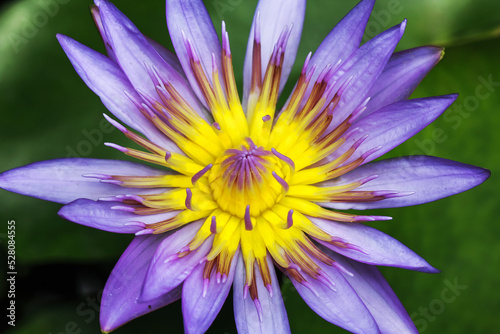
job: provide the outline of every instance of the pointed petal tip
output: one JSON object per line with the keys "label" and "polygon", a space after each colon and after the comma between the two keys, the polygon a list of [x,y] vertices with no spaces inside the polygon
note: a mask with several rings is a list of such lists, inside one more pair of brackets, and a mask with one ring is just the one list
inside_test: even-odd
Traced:
{"label": "pointed petal tip", "polygon": [[407,23],[407,19],[405,19],[401,22],[400,27],[400,32],[401,36],[403,35],[406,28]]}
{"label": "pointed petal tip", "polygon": [[489,179],[491,175],[491,171],[488,169],[480,167],[476,167],[477,169],[477,171],[476,172],[480,180],[481,180],[479,184],[483,183],[484,182],[488,179]]}

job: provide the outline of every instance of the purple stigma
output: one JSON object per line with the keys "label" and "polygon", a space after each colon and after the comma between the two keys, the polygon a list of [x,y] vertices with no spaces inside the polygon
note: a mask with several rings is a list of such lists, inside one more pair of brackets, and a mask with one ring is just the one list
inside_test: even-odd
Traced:
{"label": "purple stigma", "polygon": [[276,150],[273,147],[271,150],[273,154],[281,160],[288,164],[293,171],[295,170],[295,165],[293,161],[293,160],[286,156],[280,153]]}
{"label": "purple stigma", "polygon": [[213,165],[212,164],[208,164],[210,165],[205,166],[202,170],[198,172],[193,176],[191,180],[193,185],[209,170],[211,169]]}
{"label": "purple stigma", "polygon": [[282,187],[284,188],[285,192],[288,192],[289,188],[289,186],[287,182],[279,176],[273,170],[272,174],[273,176]]}
{"label": "purple stigma", "polygon": [[247,231],[251,231],[253,228],[251,220],[250,211],[250,205],[247,205],[244,218],[245,224],[245,228]]}
{"label": "purple stigma", "polygon": [[271,120],[271,116],[270,115],[266,115],[262,117],[262,121],[265,122],[269,122],[267,121]]}

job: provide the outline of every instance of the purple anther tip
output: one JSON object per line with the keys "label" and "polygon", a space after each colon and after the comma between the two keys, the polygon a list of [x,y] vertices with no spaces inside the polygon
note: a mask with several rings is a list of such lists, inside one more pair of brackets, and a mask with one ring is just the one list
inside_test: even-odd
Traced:
{"label": "purple anther tip", "polygon": [[261,41],[260,36],[260,11],[261,10],[257,11],[256,16],[254,28],[254,39],[255,43],[260,44]]}
{"label": "purple anther tip", "polygon": [[186,208],[192,211],[193,211],[191,204],[192,196],[192,192],[190,188],[186,188],[186,197],[185,204]]}
{"label": "purple anther tip", "polygon": [[111,209],[113,210],[117,210],[121,211],[130,212],[132,213],[135,212],[135,208],[127,206],[112,206]]}
{"label": "purple anther tip", "polygon": [[268,291],[271,298],[273,297],[273,289],[271,284],[267,284],[266,287],[266,288]]}
{"label": "purple anther tip", "polygon": [[125,223],[124,226],[134,226],[139,227],[144,229],[145,227],[146,229],[146,224],[142,222],[136,221],[130,221],[132,222]]}
{"label": "purple anther tip", "polygon": [[128,149],[124,147],[113,143],[105,142],[104,145],[118,150],[124,153],[125,153],[129,150]]}
{"label": "purple anther tip", "polygon": [[309,52],[304,62],[303,67],[301,72],[302,76],[303,74],[304,76],[307,71],[307,70],[310,60],[312,56],[312,52]]}
{"label": "purple anther tip", "polygon": [[287,229],[291,228],[293,225],[293,216],[294,210],[292,209],[288,211],[287,218]]}
{"label": "purple anther tip", "polygon": [[103,113],[103,115],[107,121],[120,131],[123,133],[127,133],[128,131],[125,127],[107,115],[108,114]]}
{"label": "purple anther tip", "polygon": [[364,178],[358,181],[358,182],[362,184],[362,185],[367,183],[379,177],[379,175],[375,175],[377,174],[373,175],[372,175]]}
{"label": "purple anther tip", "polygon": [[166,151],[165,154],[165,162],[169,162],[167,161],[171,158],[172,154],[168,151]]}
{"label": "purple anther tip", "polygon": [[212,216],[210,227],[210,231],[212,234],[216,234],[217,233],[216,216]]}
{"label": "purple anther tip", "polygon": [[250,286],[246,285],[245,284],[243,294],[243,298],[246,299],[248,295],[249,287]]}
{"label": "purple anther tip", "polygon": [[259,300],[257,299],[259,298],[255,298],[253,301],[257,311],[259,320],[262,324],[263,320],[263,310]]}
{"label": "purple anther tip", "polygon": [[141,230],[135,233],[136,236],[145,235],[153,234],[154,231],[151,229],[145,229]]}
{"label": "purple anther tip", "polygon": [[271,116],[269,115],[264,115],[266,116],[262,117],[263,122],[267,122],[267,121],[271,120]]}
{"label": "purple anther tip", "polygon": [[113,178],[109,175],[96,173],[86,173],[88,174],[83,174],[82,177],[89,178],[93,178],[101,180],[109,180]]}
{"label": "purple anther tip", "polygon": [[141,197],[137,195],[132,194],[128,194],[124,196],[126,197],[124,198],[131,199],[140,203],[143,203],[144,202],[144,198]]}
{"label": "purple anther tip", "polygon": [[209,280],[210,279],[206,278],[203,281],[203,295],[201,296],[206,297],[207,292],[208,290],[209,284]]}

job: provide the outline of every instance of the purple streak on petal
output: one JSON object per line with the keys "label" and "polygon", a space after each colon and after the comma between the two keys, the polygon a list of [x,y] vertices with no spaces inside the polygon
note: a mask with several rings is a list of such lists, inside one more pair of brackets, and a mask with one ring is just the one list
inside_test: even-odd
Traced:
{"label": "purple streak on petal", "polygon": [[181,286],[178,287],[152,301],[145,303],[139,302],[139,297],[143,280],[144,280],[147,269],[155,251],[160,242],[170,234],[166,234],[135,237],[123,254],[113,270],[107,282],[103,292],[101,301],[100,318],[101,329],[105,332],[109,332],[137,317],[162,307],[180,298],[181,294]]}
{"label": "purple streak on petal", "polygon": [[216,279],[214,274],[208,281],[203,279],[204,264],[199,264],[186,279],[183,285],[182,306],[185,332],[188,334],[193,333],[204,333],[210,326],[222,307],[228,295],[233,282],[236,265],[239,255],[239,251],[237,251],[234,256],[232,261],[230,270],[228,275],[223,282]]}
{"label": "purple streak on petal", "polygon": [[162,77],[163,82],[171,84],[188,103],[200,116],[204,117],[203,111],[196,96],[193,92],[183,73],[179,73],[174,66],[165,61],[131,21],[112,4],[105,0],[95,0],[96,4],[99,8],[103,25],[111,45],[116,54],[119,65],[130,81],[135,90],[140,90],[149,94],[150,96],[157,97],[158,95],[145,64],[146,63],[157,68]]}
{"label": "purple streak on petal", "polygon": [[172,217],[176,215],[179,211],[170,212],[162,214],[148,215],[137,215],[130,212],[119,210],[113,210],[112,207],[116,206],[117,202],[112,202],[94,201],[86,199],[79,199],[62,207],[58,213],[62,217],[70,221],[83,225],[88,226],[107,231],[118,233],[135,233],[143,230],[147,224],[156,223]]}
{"label": "purple streak on petal", "polygon": [[77,158],[68,158],[37,162],[0,173],[0,187],[6,190],[50,201],[66,204],[80,198],[96,200],[102,197],[114,196],[126,193],[133,194],[147,194],[163,192],[164,188],[150,189],[125,188],[117,185],[104,183],[99,179],[82,176],[94,173],[108,175],[151,176],[170,174],[169,172],[161,171],[138,163],[116,160],[108,160]]}
{"label": "purple streak on petal", "polygon": [[[320,246],[320,249],[339,264],[354,275],[342,275],[356,292],[371,313],[382,333],[392,334],[409,333],[418,333],[418,332],[412,320],[395,294],[383,276],[375,266],[363,264],[344,257]],[[324,268],[329,274],[334,268],[325,266]]]}
{"label": "purple streak on petal", "polygon": [[362,191],[378,191],[383,190],[401,192],[408,196],[395,197],[373,202],[355,203],[322,203],[323,206],[336,209],[354,209],[361,210],[366,209],[399,207],[416,205],[433,201],[465,191],[479,185],[487,179],[491,174],[489,170],[474,166],[436,157],[424,156],[411,156],[383,160],[369,163],[359,167],[352,171],[332,181],[325,183],[325,185],[335,185],[346,184],[370,175],[376,174],[380,176],[356,189]]}
{"label": "purple streak on petal", "polygon": [[[333,244],[319,241],[322,244],[336,252],[360,262],[377,265],[390,266],[431,273],[439,272],[421,257],[397,240],[371,227],[361,224],[343,223],[311,217],[308,218],[318,227],[333,237],[334,243],[339,239],[348,244],[343,247]],[[357,247],[361,248],[358,251]]]}
{"label": "purple streak on petal", "polygon": [[[405,21],[399,25],[395,26],[378,35],[374,38],[363,45],[356,51],[340,67],[332,78],[332,82],[335,82],[331,95],[339,90],[343,89],[342,94],[338,94],[340,98],[335,110],[335,116],[329,128],[330,131],[343,121],[347,116],[351,114],[369,97],[367,94],[376,81],[386,65],[396,46],[403,34],[407,22]],[[334,96],[329,96],[326,100],[330,100]],[[349,82],[347,86],[344,85]]]}
{"label": "purple streak on petal", "polygon": [[202,225],[202,220],[194,223],[190,223],[173,234],[162,242],[157,249],[147,273],[142,290],[141,299],[145,301],[154,299],[168,292],[183,282],[185,279],[207,254],[211,248],[213,236],[209,237],[198,249],[194,250],[187,255],[179,257],[178,253],[186,252],[186,247],[196,234]]}
{"label": "purple streak on petal", "polygon": [[128,91],[131,96],[137,99],[140,99],[126,76],[120,68],[114,61],[99,53],[66,36],[58,34],[57,37],[62,47],[76,71],[89,88],[98,96],[109,111],[124,123],[130,127],[142,133],[153,142],[166,149],[173,150],[180,153],[180,149],[151,123],[146,119],[133,103],[129,99],[124,92]]}
{"label": "purple streak on petal", "polygon": [[349,132],[345,135],[349,137],[345,144],[337,151],[332,154],[328,159],[334,160],[349,148],[355,141],[364,136],[368,135],[368,139],[364,141],[356,151],[345,163],[349,163],[360,157],[363,153],[374,147],[382,147],[378,151],[368,157],[363,163],[371,161],[383,155],[415,135],[441,115],[456,99],[458,95],[445,95],[445,96],[422,98],[400,101],[380,109],[368,116],[356,121],[353,125],[357,130],[352,133]]}
{"label": "purple streak on petal", "polygon": [[[201,0],[166,0],[166,10],[167,24],[173,45],[189,81],[200,101],[208,106],[191,67],[189,53],[185,46],[185,40],[189,39],[195,52],[200,59],[201,64],[210,82],[212,81],[212,54],[216,54],[215,63],[217,68],[222,68],[221,63],[221,46],[216,32],[206,8]],[[221,81],[223,88],[225,84]]]}
{"label": "purple streak on petal", "polygon": [[354,333],[380,333],[379,329],[371,314],[356,292],[337,269],[326,265],[319,261],[315,261],[318,266],[323,269],[323,275],[328,277],[335,282],[335,291],[320,281],[310,277],[304,273],[301,274],[308,280],[306,285],[299,283],[295,279],[290,278],[297,291],[311,309],[324,319],[345,329]]}
{"label": "purple streak on petal", "polygon": [[236,325],[239,333],[266,333],[281,334],[290,333],[289,324],[278,281],[273,264],[272,258],[268,254],[267,259],[267,263],[271,277],[272,283],[272,297],[263,283],[261,275],[259,270],[255,270],[258,297],[258,301],[262,310],[261,315],[262,319],[259,318],[259,313],[257,307],[251,297],[244,298],[245,284],[245,273],[244,262],[241,256],[233,261],[238,260],[233,285],[234,312]]}
{"label": "purple streak on petal", "polygon": [[442,48],[431,46],[425,46],[398,52],[393,54],[377,81],[367,95],[372,97],[362,117],[364,117],[381,108],[392,103],[408,98],[418,85],[429,72],[440,60],[444,53]]}
{"label": "purple streak on petal", "polygon": [[244,71],[243,105],[246,109],[246,103],[251,86],[252,61],[254,38],[254,29],[259,15],[261,51],[261,74],[263,78],[275,45],[285,27],[293,25],[284,51],[285,55],[281,77],[279,92],[281,92],[287,80],[294,62],[300,40],[305,13],[306,0],[271,0],[265,1],[261,0],[258,4],[255,13],[249,37],[245,59]]}

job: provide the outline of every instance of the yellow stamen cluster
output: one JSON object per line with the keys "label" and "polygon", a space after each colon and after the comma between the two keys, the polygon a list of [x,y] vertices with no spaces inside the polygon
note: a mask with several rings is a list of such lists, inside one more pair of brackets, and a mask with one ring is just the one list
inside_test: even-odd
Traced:
{"label": "yellow stamen cluster", "polygon": [[[268,253],[276,263],[301,283],[305,280],[303,274],[320,279],[322,275],[321,268],[312,259],[334,266],[333,261],[314,245],[310,237],[345,247],[349,246],[319,229],[310,221],[309,216],[348,222],[364,220],[370,218],[331,211],[323,208],[316,203],[348,200],[354,198],[360,200],[378,200],[376,193],[355,191],[366,179],[341,186],[322,186],[317,183],[335,178],[351,170],[363,162],[364,157],[345,163],[357,148],[356,144],[334,161],[323,161],[346,141],[343,135],[351,123],[351,115],[333,129],[327,129],[340,96],[329,91],[323,76],[314,83],[311,94],[305,95],[312,76],[304,68],[293,94],[277,120],[273,120],[275,112],[284,53],[284,45],[275,49],[262,81],[258,65],[253,76],[252,86],[245,113],[238,96],[233,73],[227,34],[223,29],[222,73],[221,77],[213,54],[212,76],[208,78],[191,42],[187,38],[185,42],[191,61],[191,68],[215,122],[210,124],[192,110],[189,105],[168,82],[163,82],[160,75],[152,68],[158,98],[144,97],[151,104],[147,105],[135,101],[138,109],[185,153],[166,152],[163,148],[121,127],[126,136],[150,152],[114,146],[128,155],[172,169],[179,174],[147,177],[111,176],[112,180],[125,187],[142,188],[167,188],[162,194],[140,196],[129,200],[137,214],[150,214],[164,212],[178,212],[171,218],[145,227],[150,233],[161,233],[175,229],[195,221],[204,220],[203,225],[181,255],[195,250],[208,240],[213,240],[211,249],[206,257],[204,277],[209,279],[214,272],[222,277],[227,277],[235,254],[240,249],[246,268],[246,286],[252,298],[257,298],[254,271],[259,269],[266,287],[271,285],[271,277],[266,261]],[[254,51],[255,63],[260,64],[260,53]],[[280,39],[283,45],[286,41],[286,36]]]}

